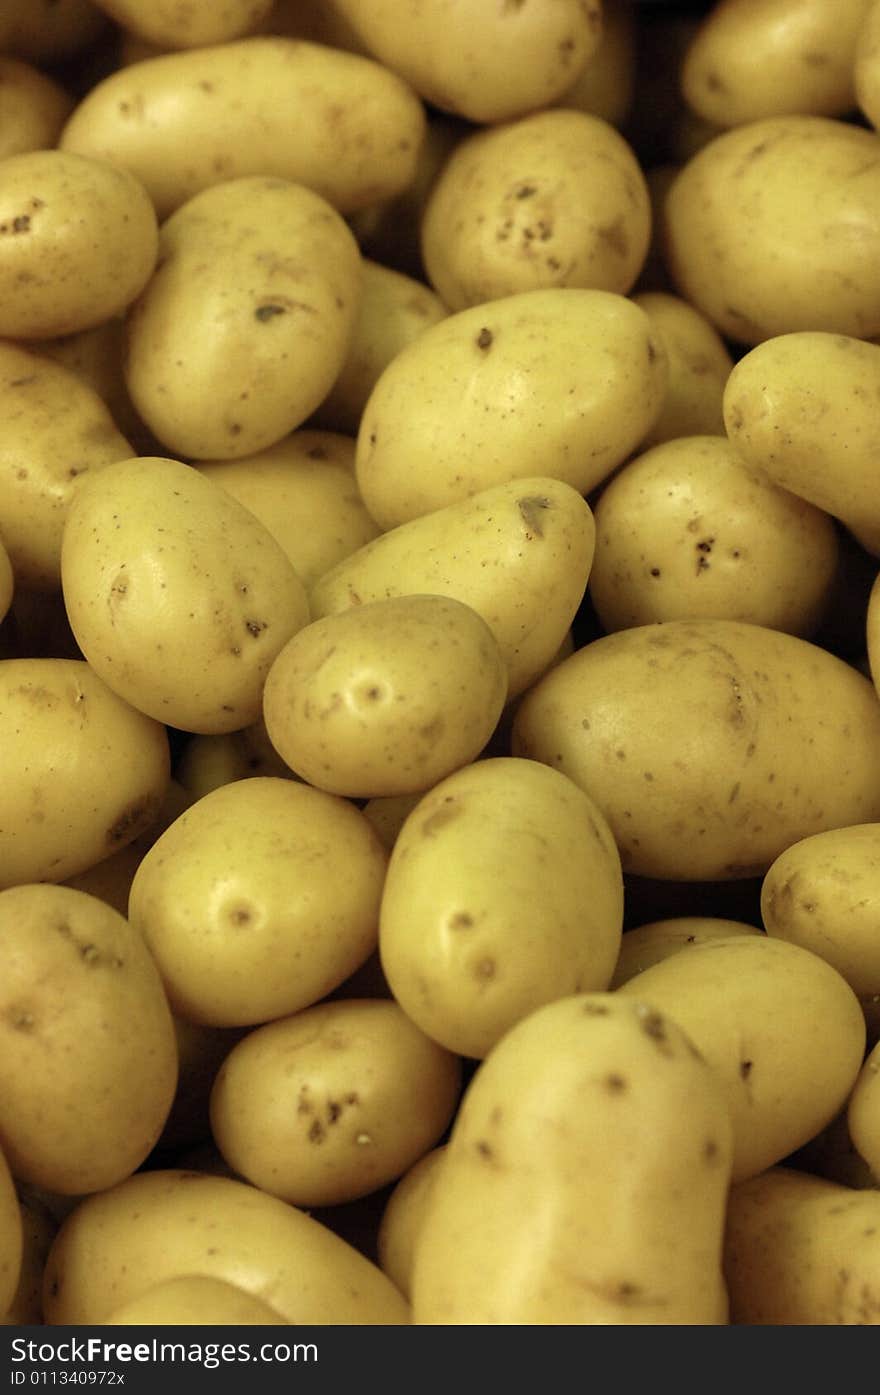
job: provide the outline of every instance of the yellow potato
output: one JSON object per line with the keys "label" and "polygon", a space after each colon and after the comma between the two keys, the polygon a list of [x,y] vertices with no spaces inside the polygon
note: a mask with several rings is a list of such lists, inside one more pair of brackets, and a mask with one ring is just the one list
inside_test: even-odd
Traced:
{"label": "yellow potato", "polygon": [[843,1106],[861,1068],[866,1039],[864,1019],[855,995],[838,972],[812,952],[769,936],[739,934],[710,940],[654,963],[615,991],[650,1004],[677,1022],[722,1080],[734,1128],[733,1178],[740,1181],[780,1162],[816,1135]]}
{"label": "yellow potato", "polygon": [[405,821],[421,798],[421,792],[411,794],[395,796],[382,796],[371,799],[364,805],[363,812],[376,831],[385,848],[390,852]]}
{"label": "yellow potato", "polygon": [[501,649],[508,671],[509,697],[519,695],[552,662],[566,636],[584,593],[593,557],[595,528],[591,508],[571,486],[548,477],[532,477],[497,486],[386,532],[335,565],[312,586],[309,595],[313,620],[379,599],[423,593],[449,596],[470,606],[487,622]]}
{"label": "yellow potato", "polygon": [[31,64],[3,55],[0,59],[0,160],[29,151],[44,149],[55,145],[63,125],[73,106],[73,99],[58,82]]}
{"label": "yellow potato", "polygon": [[854,337],[811,330],[775,336],[746,353],[734,367],[725,386],[723,409],[727,436],[741,456],[777,484],[843,521],[869,550],[880,554],[880,510],[874,480],[875,440],[874,403],[880,390],[880,346]]}
{"label": "yellow potato", "polygon": [[372,602],[312,622],[286,643],[271,666],[263,692],[264,719],[271,743],[292,770],[315,787],[348,797],[367,798],[421,792],[478,756],[496,728],[507,694],[507,667],[491,628],[474,609],[450,597],[414,594]]}
{"label": "yellow potato", "polygon": [[110,1314],[169,1279],[196,1274],[225,1281],[269,1305],[290,1325],[399,1325],[409,1323],[408,1306],[397,1289],[377,1267],[309,1215],[238,1180],[177,1169],[164,1169],[138,1173],[122,1183],[82,1202],[63,1223],[50,1253],[44,1281],[45,1321],[52,1325],[89,1325],[104,1323]]}
{"label": "yellow potato", "polygon": [[667,384],[667,359],[645,313],[622,295],[610,291],[559,287],[514,294],[449,315],[400,352],[380,376],[364,408],[357,439],[356,474],[365,506],[381,527],[387,530],[500,484],[539,475],[559,478],[583,495],[611,473],[637,446],[660,410]]}
{"label": "yellow potato", "polygon": [[722,403],[724,387],[733,365],[733,360],[723,340],[704,315],[679,297],[662,291],[648,291],[633,295],[632,299],[647,315],[666,352],[668,363],[668,385],[665,399],[659,415],[643,439],[642,448],[680,437],[703,434],[724,434]]}
{"label": "yellow potato", "polygon": [[748,122],[713,137],[681,168],[666,197],[663,234],[667,263],[678,293],[704,314],[725,337],[744,345],[755,345],[773,336],[799,331],[822,331],[864,338],[880,333],[880,137],[876,132],[833,118],[796,114]]}
{"label": "yellow potato", "polygon": [[880,819],[880,703],[869,680],[838,657],[801,638],[736,620],[672,620],[624,630],[586,644],[543,677],[520,702],[513,726],[513,754],[545,761],[571,777],[596,801],[610,823],[626,871],[668,880],[707,881],[763,876],[778,854],[801,837],[846,824]]}
{"label": "yellow potato", "polygon": [[158,444],[137,413],[131,400],[125,380],[123,363],[125,348],[125,316],[121,315],[84,331],[54,339],[41,340],[36,347],[39,353],[76,374],[105,402],[115,423],[124,436],[135,448],[131,454],[154,454]]}
{"label": "yellow potato", "polygon": [[636,91],[638,30],[636,7],[632,0],[602,0],[602,23],[599,43],[578,78],[554,104],[588,112],[600,117],[616,126],[623,126],[632,108]]}
{"label": "yellow potato", "polygon": [[0,1313],[6,1314],[16,1296],[20,1281],[24,1248],[24,1239],[22,1215],[14,1182],[4,1152],[0,1149]]}
{"label": "yellow potato", "polygon": [[880,125],[880,4],[875,0],[871,0],[856,41],[853,69],[853,79],[856,103],[873,127]]}
{"label": "yellow potato", "polygon": [[216,1026],[253,1025],[291,1014],[320,1000],[363,963],[375,946],[387,855],[370,824],[354,804],[291,780],[257,777],[221,786],[194,803],[160,837],[141,862],[130,890],[129,919],[145,938],[159,966],[175,1012],[197,1023]]}
{"label": "yellow potato", "polygon": [[645,970],[692,945],[702,944],[733,935],[758,935],[763,933],[758,927],[742,922],[719,917],[693,915],[670,918],[646,923],[627,930],[623,937],[615,970],[609,987],[614,989],[635,978]]}
{"label": "yellow potato", "polygon": [[221,488],[178,461],[152,456],[116,462],[82,485],[68,511],[62,543],[62,588],[73,632],[92,669],[125,701],[156,719],[186,731],[211,734],[238,730],[260,717],[263,685],[273,659],[293,633],[308,621],[306,590],[284,553],[261,522]]}
{"label": "yellow potato", "polygon": [[333,0],[334,9],[349,23],[360,40],[378,60],[403,77],[432,105],[480,124],[503,121],[544,106],[563,95],[599,45],[603,17],[600,0],[538,0],[530,4],[472,6],[459,0],[430,0],[402,9],[398,0]]}
{"label": "yellow potato", "polygon": [[161,1132],[176,1089],[178,1058],[172,1018],[157,968],[141,936],[121,915],[95,897],[69,888],[31,882],[0,891],[0,948],[2,995],[0,1017],[7,1031],[0,1065],[0,1131],[9,1165],[18,1179],[70,1196],[102,1190],[128,1177],[147,1158]]}
{"label": "yellow potato", "polygon": [[157,1145],[162,1150],[180,1150],[197,1146],[211,1140],[209,1101],[214,1080],[225,1058],[241,1038],[243,1030],[206,1027],[174,1014],[173,1018],[178,1054],[178,1080],[176,1092]]}
{"label": "yellow potato", "polygon": [[365,257],[363,264],[363,284],[359,306],[346,359],[336,380],[314,415],[314,424],[356,437],[364,406],[381,373],[398,353],[431,326],[447,316],[447,307],[433,291],[413,278]]}
{"label": "yellow potato", "polygon": [[[43,1320],[41,1296],[43,1273],[47,1256],[58,1227],[51,1213],[34,1197],[19,1196],[18,1201],[21,1219],[22,1237],[22,1254],[17,1288],[5,1312],[0,1309],[0,1325],[12,1326],[41,1325]],[[4,1235],[3,1251],[8,1254],[9,1237]]]}
{"label": "yellow potato", "polygon": [[15,581],[12,566],[7,549],[0,539],[0,624],[9,611],[13,598],[15,586]]}
{"label": "yellow potato", "polygon": [[731,1169],[731,1126],[722,1087],[677,1023],[646,1006],[605,992],[570,996],[537,1010],[510,1030],[489,1055],[466,1090],[442,1164],[433,1183],[416,1248],[411,1286],[414,1324],[722,1325],[727,1321],[727,1302],[721,1268],[724,1214]]}
{"label": "yellow potato", "polygon": [[128,459],[133,453],[132,447],[118,429],[106,405],[95,391],[68,369],[35,352],[10,343],[0,342],[0,412],[5,423],[0,451],[0,531],[18,584],[34,590],[57,590],[60,582],[60,557],[63,528],[69,506],[89,475],[113,461]]}
{"label": "yellow potato", "polygon": [[607,483],[595,505],[596,551],[588,585],[593,604],[606,632],[673,619],[715,619],[744,621],[806,637],[814,634],[829,605],[838,562],[838,535],[830,516],[772,482],[762,471],[748,464],[724,435],[691,435],[666,441],[634,457]]}
{"label": "yellow potato", "polygon": [[254,32],[269,15],[274,0],[221,0],[187,0],[187,4],[180,4],[178,0],[100,0],[100,7],[125,30],[153,44],[174,49],[191,49],[229,42]]}
{"label": "yellow potato", "polygon": [[345,361],[361,292],[361,256],[345,220],[323,199],[304,186],[277,179],[256,177],[227,181],[196,195],[163,224],[160,243],[161,265],[127,320],[126,381],[133,403],[146,424],[173,454],[198,459],[227,459],[250,455],[274,443],[302,424],[328,393]]}
{"label": "yellow potato", "polygon": [[136,299],[154,272],[158,249],[157,215],[140,180],[102,160],[55,149],[40,149],[9,156],[0,162],[0,335],[37,340],[84,330],[120,313]]}
{"label": "yellow potato", "polygon": [[305,184],[344,214],[401,193],[413,176],[425,122],[424,109],[407,84],[376,61],[326,45],[278,37],[253,37],[183,52],[165,54],[126,66],[94,85],[79,102],[61,133],[61,149],[105,160],[138,176],[163,219],[194,195],[213,185],[247,176],[268,176]]}
{"label": "yellow potato", "polygon": [[377,1256],[379,1265],[408,1300],[411,1296],[412,1275],[416,1248],[439,1167],[446,1153],[446,1145],[441,1145],[425,1153],[398,1181],[384,1206],[377,1234]]}
{"label": "yellow potato", "polygon": [[195,735],[188,740],[176,763],[176,774],[193,802],[220,786],[236,780],[260,776],[296,778],[270,743],[262,718],[257,723],[234,732],[215,735]]}
{"label": "yellow potato", "polygon": [[650,195],[636,155],[626,139],[604,119],[582,111],[560,108],[538,112],[499,126],[481,128],[458,143],[436,178],[425,206],[421,227],[422,255],[429,280],[445,304],[454,311],[523,292],[552,287],[581,287],[626,294],[637,279],[648,249],[651,223]]}
{"label": "yellow potato", "polygon": [[849,1135],[855,1148],[870,1170],[873,1185],[880,1186],[880,1044],[875,1044],[866,1059],[849,1098],[846,1115]]}
{"label": "yellow potato", "polygon": [[681,73],[682,90],[686,101],[698,115],[721,126],[734,126],[762,118],[792,113],[845,117],[855,106],[854,67],[859,32],[872,0],[798,0],[729,0],[710,9],[691,40],[684,57]]}
{"label": "yellow potato", "polygon": [[379,946],[383,970],[396,1000],[422,1030],[453,1052],[481,1059],[511,1026],[541,1005],[574,992],[606,989],[619,953],[623,916],[623,887],[619,856],[607,824],[593,801],[565,777],[535,762],[499,757],[473,763],[432,787],[407,818],[391,853],[380,909]]}
{"label": "yellow potato", "polygon": [[395,1002],[362,998],[323,1003],[250,1032],[229,1052],[216,1077],[210,1099],[211,1131],[223,1156],[234,1172],[268,1194],[303,1207],[335,1205],[367,1195],[398,1178],[437,1142],[451,1120],[459,1098],[461,1062],[422,1033]]}
{"label": "yellow potato", "polygon": [[730,1297],[731,1321],[739,1325],[877,1325],[880,1314],[877,1295],[880,1277],[880,1191],[854,1189],[786,1167],[775,1167],[730,1189],[723,1267]]}
{"label": "yellow potato", "polygon": [[283,1317],[265,1301],[245,1289],[218,1278],[204,1274],[174,1276],[160,1282],[113,1309],[102,1320],[102,1325],[146,1325],[150,1326],[183,1325],[207,1326],[288,1325]]}
{"label": "yellow potato", "polygon": [[59,882],[90,867],[130,843],[156,819],[168,788],[170,760],[168,737],[163,725],[135,710],[111,691],[83,660],[39,659],[7,659],[0,662],[0,747],[3,751],[3,779],[0,783],[0,888],[36,881]]}

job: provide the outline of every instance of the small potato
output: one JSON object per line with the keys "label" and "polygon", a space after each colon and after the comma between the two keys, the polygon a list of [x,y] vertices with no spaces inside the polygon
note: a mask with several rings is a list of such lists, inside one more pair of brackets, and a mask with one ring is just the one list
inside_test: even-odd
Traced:
{"label": "small potato", "polygon": [[485,620],[473,609],[447,596],[413,595],[372,602],[310,623],[284,646],[268,673],[263,695],[263,713],[270,741],[290,768],[315,787],[350,797],[366,798],[423,792],[458,768],[476,759],[497,726],[507,695],[507,669],[497,641]]}
{"label": "small potato", "polygon": [[6,1314],[15,1298],[20,1280],[24,1244],[22,1217],[15,1185],[4,1152],[0,1148],[0,1314]]}
{"label": "small potato", "polygon": [[276,1310],[256,1295],[226,1281],[206,1274],[192,1274],[173,1277],[160,1282],[109,1312],[102,1320],[102,1325],[194,1326],[257,1326],[288,1325]]}
{"label": "small potato", "polygon": [[423,593],[449,596],[471,607],[487,622],[503,654],[508,671],[508,696],[517,696],[552,662],[565,640],[585,590],[593,557],[595,527],[592,512],[582,496],[562,481],[535,476],[491,488],[386,532],[334,566],[314,584],[309,594],[313,620],[379,599]]}
{"label": "small potato", "polygon": [[5,1154],[16,1177],[44,1189],[77,1196],[111,1187],[130,1175],[145,1160],[160,1135],[175,1092],[178,1062],[173,1023],[157,968],[141,936],[123,917],[95,897],[69,888],[35,883],[15,886],[0,892],[0,1018],[6,1030],[0,1065],[0,1136]]}
{"label": "small potato", "polygon": [[591,641],[543,676],[522,699],[513,722],[513,754],[544,761],[570,776],[596,801],[610,823],[626,871],[647,877],[694,882],[763,876],[776,857],[797,839],[842,825],[880,819],[880,703],[870,681],[845,661],[804,639],[742,621],[676,620],[626,629]]}
{"label": "small potato", "polygon": [[394,1001],[352,999],[318,1005],[255,1030],[231,1050],[215,1078],[210,1104],[212,1133],[224,1157],[236,1173],[269,1194],[303,1207],[332,1205],[362,1197],[395,1180],[436,1144],[456,1110],[462,1070],[458,1059],[424,1035]]}
{"label": "small potato", "polygon": [[666,396],[658,417],[643,439],[642,448],[669,440],[693,435],[724,434],[722,403],[724,387],[733,365],[733,360],[723,340],[704,315],[679,297],[660,291],[646,291],[632,296],[633,302],[645,312],[666,352],[668,363],[668,383]]}
{"label": "small potato", "polygon": [[678,293],[705,315],[726,338],[750,347],[774,336],[799,331],[821,331],[866,339],[880,332],[880,135],[839,119],[797,114],[748,122],[713,137],[683,166],[668,192],[664,205],[663,238],[667,265]]}
{"label": "small potato", "polygon": [[175,767],[177,776],[193,802],[214,789],[237,780],[261,776],[296,778],[271,744],[263,720],[235,732],[213,735],[198,735],[190,737],[179,756]]}
{"label": "small potato", "polygon": [[308,621],[308,605],[304,586],[278,544],[257,518],[219,487],[180,461],[142,456],[105,467],[98,482],[86,480],[69,509],[62,544],[61,571],[63,593],[73,633],[93,670],[121,697],[138,710],[185,731],[212,734],[238,730],[260,718],[264,679],[274,658],[293,633]]}
{"label": "small potato", "polygon": [[707,618],[748,622],[806,637],[814,634],[828,607],[838,563],[838,535],[831,517],[776,484],[746,462],[721,434],[677,438],[653,447],[626,463],[603,490],[595,505],[596,551],[588,587],[593,604],[606,632],[668,620]]}
{"label": "small potato", "polygon": [[0,530],[18,585],[33,590],[57,591],[60,584],[60,556],[64,523],[71,502],[89,476],[111,462],[131,458],[134,449],[119,430],[102,398],[73,372],[38,353],[10,343],[0,342],[0,412],[4,425],[0,448]]}
{"label": "small potato", "polygon": [[357,439],[356,474],[365,505],[382,529],[390,529],[499,484],[539,474],[563,480],[583,495],[604,479],[635,449],[659,413],[667,383],[667,359],[646,314],[623,295],[604,290],[557,287],[511,295],[449,315],[400,352],[380,376],[364,408]]}
{"label": "small potato", "polygon": [[[34,1197],[20,1195],[18,1199],[21,1217],[22,1237],[22,1253],[18,1284],[14,1296],[5,1311],[0,1310],[0,1325],[12,1326],[43,1325],[41,1296],[43,1274],[47,1256],[58,1227],[53,1215]],[[4,1235],[3,1250],[8,1254],[9,1238]],[[11,1245],[14,1251],[14,1238]]]}
{"label": "small potato", "polygon": [[390,852],[405,821],[421,798],[421,792],[407,795],[380,797],[369,800],[364,806],[363,812],[373,826],[384,846]]}
{"label": "small potato", "polygon": [[131,887],[129,919],[145,938],[157,962],[175,1012],[197,1023],[213,1026],[252,1026],[311,1006],[347,979],[375,948],[387,856],[375,832],[357,807],[342,799],[294,781],[257,776],[221,786],[194,803],[163,833],[141,862]]}
{"label": "small potato", "polygon": [[805,948],[766,936],[738,934],[709,940],[655,963],[617,989],[619,996],[636,998],[670,1016],[685,1032],[723,1082],[734,1127],[733,1180],[740,1181],[778,1163],[814,1137],[843,1107],[859,1073],[866,1041],[865,1024],[856,996],[842,977],[828,963]]}
{"label": "small potato", "polygon": [[55,149],[38,149],[0,160],[0,335],[31,340],[49,338],[87,329],[119,314],[136,299],[152,275],[158,254],[158,231],[155,211],[140,181],[127,172],[101,160]]}
{"label": "small potato", "polygon": [[795,113],[832,117],[845,116],[855,107],[854,68],[858,36],[872,0],[803,0],[727,0],[708,11],[687,47],[680,73],[684,99],[698,115],[721,126],[734,126],[762,118]]}
{"label": "small potato", "polygon": [[421,799],[404,824],[391,852],[380,909],[379,944],[382,967],[395,999],[421,1029],[451,1051],[481,1059],[510,1027],[541,1005],[574,992],[606,989],[619,953],[623,915],[623,887],[619,856],[608,827],[593,801],[571,781],[537,762],[500,757],[478,761],[437,784]]}
{"label": "small potato", "polygon": [[515,294],[554,286],[590,288],[626,294],[636,281],[648,250],[651,221],[650,194],[634,151],[619,131],[598,116],[566,108],[542,111],[499,126],[480,129],[458,143],[438,175],[425,206],[421,231],[423,260],[429,280],[445,304],[454,311]]}
{"label": "small potato", "polygon": [[55,145],[63,125],[73,106],[73,99],[60,84],[33,65],[4,55],[0,60],[0,160],[25,152],[44,149]]}
{"label": "small potato", "polygon": [[866,1059],[849,1098],[847,1109],[847,1126],[853,1145],[870,1170],[874,1184],[880,1186],[880,1042],[873,1047]]}
{"label": "small potato", "polygon": [[378,1263],[407,1299],[411,1297],[412,1275],[416,1248],[428,1207],[431,1194],[446,1151],[446,1145],[439,1145],[423,1155],[398,1181],[383,1209],[377,1236]]}
{"label": "small potato", "polygon": [[602,23],[599,43],[577,79],[554,104],[594,114],[616,126],[623,126],[631,110],[636,90],[638,37],[637,6],[633,0],[602,0]]}
{"label": "small potato", "polygon": [[187,0],[187,4],[180,4],[178,0],[99,0],[100,7],[125,30],[155,45],[173,49],[189,49],[230,42],[255,31],[268,16],[274,0],[221,0]]}
{"label": "small potato", "polygon": [[375,1265],[309,1215],[239,1180],[182,1169],[159,1169],[136,1174],[119,1185],[82,1201],[63,1223],[50,1252],[44,1280],[44,1308],[48,1325],[103,1325],[109,1315],[170,1279],[198,1275],[226,1282],[268,1305],[288,1324],[401,1325],[409,1322],[409,1308],[399,1291]]}
{"label": "small potato", "polygon": [[692,945],[702,944],[733,935],[759,935],[763,932],[757,927],[746,923],[718,917],[700,916],[681,916],[647,923],[627,930],[623,937],[615,971],[609,987],[614,989],[635,978],[645,970]]}
{"label": "small potato", "polygon": [[[182,52],[164,54],[121,68],[93,86],[77,105],[61,133],[61,149],[91,156],[131,172],[145,186],[161,220],[201,191],[217,184],[250,176],[272,177],[305,185],[344,215],[398,195],[412,180],[425,127],[424,108],[409,86],[389,69],[368,58],[326,45],[280,37],[252,37]],[[215,14],[222,8],[212,2],[205,8]],[[156,8],[150,2],[142,7],[146,15]]]}
{"label": "small potato", "polygon": [[41,340],[36,347],[39,353],[77,375],[104,401],[117,427],[134,448],[130,454],[154,454],[158,444],[135,410],[125,381],[123,360],[125,351],[125,316],[120,315],[90,329],[53,339]]}
{"label": "small potato", "polygon": [[166,728],[122,701],[82,659],[7,659],[0,662],[0,748],[3,752],[3,778],[0,782],[0,888],[27,882],[59,882],[94,865],[129,844],[157,818],[168,788],[170,755]]}

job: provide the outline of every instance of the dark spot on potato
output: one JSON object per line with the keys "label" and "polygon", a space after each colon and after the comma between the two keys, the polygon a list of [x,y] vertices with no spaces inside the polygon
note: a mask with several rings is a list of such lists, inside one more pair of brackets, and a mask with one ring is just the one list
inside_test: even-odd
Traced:
{"label": "dark spot on potato", "polygon": [[551,501],[544,496],[533,496],[517,500],[517,506],[530,537],[544,538],[542,513],[551,507]]}
{"label": "dark spot on potato", "polygon": [[308,1115],[313,1113],[313,1106],[308,1096],[308,1088],[304,1085],[300,1091],[297,1103],[297,1109],[296,1111],[298,1115]]}
{"label": "dark spot on potato", "polygon": [[650,570],[650,575],[655,578],[659,578],[661,575],[661,569],[657,567],[652,567]]}
{"label": "dark spot on potato", "polygon": [[8,386],[14,388],[21,387],[29,385],[37,380],[37,374],[32,374],[26,376],[10,380]]}
{"label": "dark spot on potato", "polygon": [[716,1140],[710,1138],[705,1141],[703,1148],[703,1157],[706,1162],[713,1165],[717,1160],[719,1156],[719,1146]]}
{"label": "dark spot on potato", "polygon": [[473,968],[473,976],[478,980],[486,983],[490,982],[495,978],[497,970],[496,961],[490,957],[485,957],[477,962]]}
{"label": "dark spot on potato", "polygon": [[627,1088],[627,1081],[623,1076],[615,1072],[610,1072],[604,1079],[604,1084],[609,1093],[618,1094],[625,1092]]}
{"label": "dark spot on potato", "polygon": [[494,1148],[488,1141],[484,1139],[476,1140],[475,1147],[477,1154],[486,1161],[497,1166],[497,1160]]}
{"label": "dark spot on potato", "polygon": [[325,460],[329,457],[326,448],[320,445],[315,445],[306,452],[308,458],[316,460]]}
{"label": "dark spot on potato", "polygon": [[600,1017],[609,1015],[609,1008],[604,1004],[592,1002],[587,1002],[582,1005],[583,1015]]}
{"label": "dark spot on potato", "polygon": [[739,1064],[739,1073],[740,1077],[744,1082],[750,1078],[753,1067],[753,1062],[750,1060],[742,1060]]}
{"label": "dark spot on potato", "polygon": [[311,1143],[318,1144],[323,1143],[325,1136],[325,1130],[323,1125],[320,1120],[315,1118],[310,1126],[307,1137]]}
{"label": "dark spot on potato", "polygon": [[22,1006],[13,1005],[6,1010],[5,1015],[9,1024],[13,1030],[25,1033],[30,1033],[34,1031],[36,1024],[33,1014]]}
{"label": "dark spot on potato", "polygon": [[[625,258],[629,252],[629,240],[626,233],[623,217],[619,217],[607,225],[602,225],[597,228],[597,236],[600,242],[621,258]],[[652,361],[656,353],[649,339],[649,357]]]}
{"label": "dark spot on potato", "polygon": [[491,347],[494,337],[490,329],[483,327],[479,332],[475,341],[478,348],[483,351],[487,351]]}
{"label": "dark spot on potato", "polygon": [[342,1112],[342,1106],[338,1101],[328,1100],[327,1105],[327,1118],[330,1125],[336,1124]]}
{"label": "dark spot on potato", "polygon": [[151,801],[143,798],[134,802],[121,812],[115,821],[108,829],[106,835],[106,842],[112,846],[124,842],[130,841],[140,829],[146,826],[152,808]]}
{"label": "dark spot on potato", "polygon": [[421,825],[421,832],[424,837],[432,837],[440,829],[446,825],[459,815],[461,811],[460,801],[454,796],[445,796],[441,805],[430,814]]}
{"label": "dark spot on potato", "polygon": [[276,316],[286,314],[286,307],[277,304],[272,303],[259,306],[254,313],[256,319],[261,322],[265,322]]}
{"label": "dark spot on potato", "polygon": [[245,622],[245,627],[248,633],[255,637],[257,636],[268,627],[266,622],[250,619]]}
{"label": "dark spot on potato", "polygon": [[449,919],[449,928],[455,930],[469,929],[473,927],[474,923],[473,917],[467,912],[457,912]]}
{"label": "dark spot on potato", "polygon": [[13,233],[21,233],[30,231],[30,215],[19,215],[12,220],[12,229]]}
{"label": "dark spot on potato", "polygon": [[532,184],[523,184],[516,188],[514,195],[515,199],[522,200],[531,197],[537,192],[537,186]]}

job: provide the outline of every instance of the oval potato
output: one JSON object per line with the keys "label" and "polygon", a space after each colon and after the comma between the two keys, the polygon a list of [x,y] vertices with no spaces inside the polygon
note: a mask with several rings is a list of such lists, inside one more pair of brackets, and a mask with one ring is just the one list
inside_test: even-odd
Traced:
{"label": "oval potato", "polygon": [[194,1326],[257,1326],[288,1325],[283,1317],[265,1301],[243,1288],[207,1274],[177,1275],[159,1282],[113,1310],[102,1319],[102,1325]]}
{"label": "oval potato", "polygon": [[646,969],[691,946],[734,935],[758,935],[764,933],[757,927],[744,922],[713,916],[686,915],[645,923],[629,929],[624,933],[614,973],[609,988],[615,989],[639,975]]}

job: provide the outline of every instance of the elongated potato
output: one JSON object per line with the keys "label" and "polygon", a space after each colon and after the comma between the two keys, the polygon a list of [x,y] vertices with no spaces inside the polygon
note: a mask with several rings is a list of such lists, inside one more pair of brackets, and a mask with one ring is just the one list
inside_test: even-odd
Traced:
{"label": "elongated potato", "polygon": [[721,1086],[677,1023],[642,1003],[603,993],[570,996],[533,1012],[498,1043],[467,1088],[432,1188],[416,1247],[412,1283],[413,1322],[420,1324],[718,1325],[727,1321],[727,1301],[721,1270],[724,1212],[731,1167],[731,1125]]}
{"label": "elongated potato", "polygon": [[513,753],[547,762],[571,777],[594,798],[609,820],[627,872],[685,882],[763,876],[774,859],[796,840],[827,829],[880,818],[880,702],[871,682],[847,663],[809,641],[761,626],[734,621],[705,619],[638,626],[590,642],[547,673],[522,700],[513,724]]}

